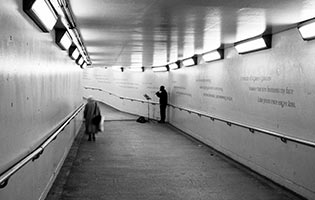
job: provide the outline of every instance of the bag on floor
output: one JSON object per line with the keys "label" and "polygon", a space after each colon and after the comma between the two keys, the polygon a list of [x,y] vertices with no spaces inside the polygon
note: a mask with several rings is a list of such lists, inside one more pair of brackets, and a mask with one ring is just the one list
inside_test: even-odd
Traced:
{"label": "bag on floor", "polygon": [[136,121],[140,123],[145,123],[146,121],[144,117],[142,116],[140,116]]}

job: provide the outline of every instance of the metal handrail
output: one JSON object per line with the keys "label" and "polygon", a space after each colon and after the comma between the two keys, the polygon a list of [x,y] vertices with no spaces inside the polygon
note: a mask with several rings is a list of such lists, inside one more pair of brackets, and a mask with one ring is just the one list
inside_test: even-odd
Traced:
{"label": "metal handrail", "polygon": [[288,141],[296,142],[297,143],[312,147],[315,147],[315,141],[311,141],[286,135],[282,133],[262,128],[244,123],[232,120],[214,115],[210,115],[206,113],[190,109],[185,108],[170,104],[167,104],[170,106],[177,109],[187,111],[188,113],[192,113],[197,115],[201,117],[202,116],[210,118],[213,122],[215,120],[223,122],[230,126],[234,125],[248,129],[251,133],[258,132],[263,133],[280,138],[282,142],[286,143]]}
{"label": "metal handrail", "polygon": [[104,92],[109,94],[110,95],[118,97],[118,98],[127,100],[139,102],[144,103],[149,103],[153,105],[160,104],[157,102],[148,100],[144,100],[140,99],[127,97],[121,96],[118,95],[113,93],[99,88],[89,87],[84,87],[85,89],[96,90]]}
{"label": "metal handrail", "polygon": [[86,103],[82,103],[76,110],[72,112],[52,134],[42,143],[29,154],[19,161],[12,166],[0,175],[0,188],[4,188],[7,185],[10,178],[13,175],[20,169],[25,165],[32,160],[33,161],[34,161],[40,157],[44,150],[51,142],[57,138],[57,137],[64,129],[76,116],[84,107]]}
{"label": "metal handrail", "polygon": [[[257,132],[262,133],[280,138],[282,142],[286,143],[288,141],[296,142],[297,143],[312,147],[315,147],[315,141],[311,141],[286,135],[282,133],[262,128],[244,123],[232,120],[214,115],[210,115],[207,113],[190,109],[185,108],[171,104],[169,102],[168,106],[182,110],[189,112],[187,113],[192,113],[198,115],[199,117],[203,116],[209,118],[213,121],[215,120],[223,122],[230,126],[234,125],[248,129],[251,133]],[[146,102],[142,100],[123,97],[101,89],[97,88],[89,87],[85,87],[86,89],[97,90],[109,93],[110,95],[114,95],[122,99],[124,99],[137,101]],[[154,102],[148,102],[154,105],[160,103]]]}

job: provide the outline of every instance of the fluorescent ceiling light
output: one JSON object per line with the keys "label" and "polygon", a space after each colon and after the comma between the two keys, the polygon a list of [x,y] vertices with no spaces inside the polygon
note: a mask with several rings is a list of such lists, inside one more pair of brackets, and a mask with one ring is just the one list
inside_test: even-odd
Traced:
{"label": "fluorescent ceiling light", "polygon": [[235,47],[238,52],[239,53],[241,54],[248,53],[252,52],[269,48],[271,48],[271,35],[267,35],[259,38],[256,38],[239,42],[235,44]]}
{"label": "fluorescent ceiling light", "polygon": [[82,62],[84,63],[80,66],[83,70],[84,69],[87,67],[87,63],[86,62]]}
{"label": "fluorescent ceiling light", "polygon": [[168,71],[168,68],[165,66],[162,66],[158,67],[152,67],[152,70],[155,72],[164,72]]}
{"label": "fluorescent ceiling light", "polygon": [[72,43],[72,41],[68,32],[64,29],[56,29],[56,42],[59,47],[63,50],[68,50]]}
{"label": "fluorescent ceiling light", "polygon": [[309,21],[306,21],[308,22],[299,25],[298,28],[299,31],[301,35],[304,40],[310,40],[315,38],[315,21],[313,20]]}
{"label": "fluorescent ceiling light", "polygon": [[179,68],[179,65],[176,63],[172,63],[168,65],[170,70],[175,70]]}
{"label": "fluorescent ceiling light", "polygon": [[261,38],[257,39],[236,45],[235,47],[239,53],[242,53],[255,50],[258,49],[262,49],[266,47],[265,41]]}
{"label": "fluorescent ceiling light", "polygon": [[57,21],[57,16],[54,11],[49,2],[45,0],[23,0],[23,9],[33,20],[39,27],[43,32],[48,32],[52,30]]}
{"label": "fluorescent ceiling light", "polygon": [[115,71],[119,71],[123,72],[124,68],[121,66],[112,66],[112,69]]}
{"label": "fluorescent ceiling light", "polygon": [[66,32],[61,39],[60,44],[61,42],[61,44],[65,49],[69,49],[69,48],[72,43],[71,39],[68,33]]}
{"label": "fluorescent ceiling light", "polygon": [[222,49],[219,53],[219,50],[215,50],[210,52],[209,52],[202,55],[202,59],[203,58],[205,62],[209,62],[221,59],[223,58],[223,51]]}
{"label": "fluorescent ceiling light", "polygon": [[144,72],[144,67],[133,67],[129,68],[129,71],[138,72]]}
{"label": "fluorescent ceiling light", "polygon": [[78,50],[76,47],[75,50],[74,49],[71,55],[70,55],[72,59],[76,60],[79,56],[80,55]]}
{"label": "fluorescent ceiling light", "polygon": [[187,67],[195,65],[195,61],[191,58],[189,58],[182,61],[184,67]]}
{"label": "fluorescent ceiling light", "polygon": [[83,64],[84,60],[82,56],[81,56],[77,62],[77,64],[81,66]]}

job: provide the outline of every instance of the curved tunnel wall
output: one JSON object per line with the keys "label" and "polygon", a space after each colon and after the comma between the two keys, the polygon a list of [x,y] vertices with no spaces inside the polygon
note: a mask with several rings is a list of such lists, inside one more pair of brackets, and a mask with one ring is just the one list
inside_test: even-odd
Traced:
{"label": "curved tunnel wall", "polygon": [[[78,107],[82,102],[82,70],[68,57],[66,52],[61,50],[54,42],[54,33],[43,33],[22,10],[22,1],[6,1],[1,4],[0,11],[1,26],[0,37],[0,128],[0,172],[3,172],[26,155],[42,142],[61,121]],[[12,200],[21,199],[44,199],[50,187],[68,152],[81,124],[79,117],[68,125],[62,133],[45,150],[38,160],[30,162],[10,178],[7,186],[0,190],[0,199]]]}
{"label": "curved tunnel wall", "polygon": [[[154,95],[161,84],[165,84],[169,95],[169,102],[175,105],[211,114],[235,121],[282,133],[286,135],[311,141],[315,140],[314,126],[315,112],[314,100],[315,96],[315,70],[314,65],[315,41],[303,41],[295,28],[281,33],[273,35],[273,43],[270,49],[239,56],[234,48],[225,49],[225,60],[206,63],[165,73],[155,73],[148,71],[143,73],[119,72],[103,69],[89,69],[84,72],[83,85],[102,89],[121,96],[140,99],[144,99],[142,94],[146,93],[153,97],[154,102],[159,100]],[[315,199],[315,176],[312,169],[315,164],[315,148],[306,146],[289,141],[285,143],[278,138],[262,134],[256,132],[252,133],[247,129],[235,126],[229,126],[224,123],[207,118],[169,107],[168,112],[168,121],[173,125],[199,139],[250,168],[296,192],[310,199]],[[121,110],[145,116],[148,110],[145,104],[121,99],[104,92],[85,89],[84,95],[92,94],[99,99]],[[158,106],[151,106],[151,117],[159,119]]]}
{"label": "curved tunnel wall", "polygon": [[[84,96],[87,97],[91,95],[97,99],[106,103],[120,110],[131,113],[144,116],[148,116],[148,105],[146,100],[143,95],[146,94],[151,97],[151,101],[158,102],[158,98],[154,95],[159,89],[160,85],[164,85],[167,89],[169,85],[169,75],[166,73],[153,73],[152,71],[148,71],[144,73],[140,72],[134,72],[126,71],[122,73],[121,72],[108,69],[98,68],[94,68],[90,69],[86,69],[83,74],[83,81],[84,87],[93,88],[102,90],[103,91],[87,89],[84,89]],[[155,119],[159,118],[159,107],[150,105],[149,110],[150,117]],[[118,97],[124,97],[136,99],[145,101],[143,102],[138,102],[122,99]]]}

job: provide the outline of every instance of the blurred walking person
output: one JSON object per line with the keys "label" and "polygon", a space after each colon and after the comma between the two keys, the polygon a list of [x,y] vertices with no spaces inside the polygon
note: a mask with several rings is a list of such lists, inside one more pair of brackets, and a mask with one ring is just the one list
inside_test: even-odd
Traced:
{"label": "blurred walking person", "polygon": [[84,112],[85,128],[85,132],[88,136],[88,141],[92,141],[91,140],[95,141],[95,135],[99,130],[99,124],[101,120],[101,115],[99,107],[97,103],[93,98],[92,96],[89,96],[87,100],[88,101],[86,105],[85,104]]}

